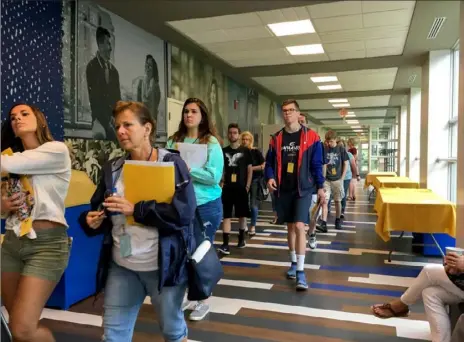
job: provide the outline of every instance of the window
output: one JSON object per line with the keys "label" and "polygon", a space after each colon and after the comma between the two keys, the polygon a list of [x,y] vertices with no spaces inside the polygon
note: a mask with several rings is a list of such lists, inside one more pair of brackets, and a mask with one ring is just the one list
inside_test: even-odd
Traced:
{"label": "window", "polygon": [[457,183],[457,166],[456,162],[457,154],[457,144],[458,140],[457,131],[458,110],[459,88],[459,41],[453,50],[453,64],[452,87],[452,109],[450,114],[449,129],[450,142],[449,169],[449,199],[454,202],[456,201]]}

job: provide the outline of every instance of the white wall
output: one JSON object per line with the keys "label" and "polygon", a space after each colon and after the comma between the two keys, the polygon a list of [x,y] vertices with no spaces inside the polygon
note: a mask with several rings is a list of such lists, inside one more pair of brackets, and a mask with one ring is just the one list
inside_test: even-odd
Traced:
{"label": "white wall", "polygon": [[421,123],[421,88],[411,88],[411,91],[409,99],[409,118],[407,131],[408,133],[407,137],[409,138],[408,145],[409,143],[409,176],[412,180],[416,181],[420,181],[420,163],[419,165],[421,146],[420,147]]}
{"label": "white wall", "polygon": [[448,123],[451,111],[452,91],[452,57],[451,50],[430,51],[426,64],[422,68],[422,83],[421,124],[421,142],[420,171],[420,179],[421,187],[430,189],[447,199],[448,197],[449,187],[444,185],[448,184],[448,164],[445,162],[437,162],[437,158],[447,158],[449,155],[449,128]]}

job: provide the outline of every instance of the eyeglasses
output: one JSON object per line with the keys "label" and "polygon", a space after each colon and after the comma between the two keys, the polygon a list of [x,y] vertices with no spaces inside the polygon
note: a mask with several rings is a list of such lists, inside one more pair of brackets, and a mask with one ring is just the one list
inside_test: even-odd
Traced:
{"label": "eyeglasses", "polygon": [[298,112],[298,110],[294,108],[292,108],[283,110],[282,111],[284,114],[286,113],[289,113]]}

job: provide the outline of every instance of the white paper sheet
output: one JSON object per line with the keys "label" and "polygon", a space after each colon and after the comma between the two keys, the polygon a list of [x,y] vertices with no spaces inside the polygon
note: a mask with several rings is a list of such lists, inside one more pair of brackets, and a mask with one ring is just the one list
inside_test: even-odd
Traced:
{"label": "white paper sheet", "polygon": [[202,167],[206,164],[207,158],[207,144],[197,144],[181,143],[177,143],[177,148],[179,151],[182,158],[187,164],[190,168],[195,167]]}

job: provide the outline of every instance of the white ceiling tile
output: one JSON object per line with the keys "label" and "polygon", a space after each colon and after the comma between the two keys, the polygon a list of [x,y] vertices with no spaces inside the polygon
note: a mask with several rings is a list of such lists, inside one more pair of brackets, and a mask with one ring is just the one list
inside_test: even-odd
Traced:
{"label": "white ceiling tile", "polygon": [[396,37],[402,35],[406,36],[408,32],[408,28],[395,26],[390,27],[377,27],[360,29],[340,31],[318,33],[323,44],[327,43],[331,43],[348,42],[360,40],[377,39]]}
{"label": "white ceiling tile", "polygon": [[388,106],[388,104],[390,99],[390,95],[383,95],[385,96],[380,96],[360,97],[356,97],[350,98],[348,99],[350,104],[351,104],[351,108],[377,107],[382,106]]}
{"label": "white ceiling tile", "polygon": [[227,41],[228,37],[224,30],[220,29],[220,30],[209,31],[205,31],[200,33],[196,33],[189,35],[190,38],[198,43],[202,44],[207,43],[213,43]]}
{"label": "white ceiling tile", "polygon": [[324,44],[323,46],[326,53],[338,52],[357,51],[364,50],[365,46],[364,41],[360,40],[360,41],[345,42],[337,43],[332,43]]}
{"label": "white ceiling tile", "polygon": [[363,50],[353,51],[334,52],[328,53],[329,59],[333,61],[336,60],[355,59],[365,58],[366,57],[366,53],[364,49]]}
{"label": "white ceiling tile", "polygon": [[273,37],[272,33],[264,26],[255,26],[253,27],[246,27],[230,29],[225,29],[224,31],[228,37],[228,41],[244,40],[262,38],[269,38]]}
{"label": "white ceiling tile", "polygon": [[212,52],[219,52],[240,51],[249,50],[252,46],[254,51],[258,50],[269,50],[281,48],[282,44],[278,38],[274,37],[270,38],[263,38],[246,40],[234,41],[230,42],[226,41],[216,43],[212,43],[204,44],[204,47]]}
{"label": "white ceiling tile", "polygon": [[415,5],[415,1],[362,1],[362,9],[363,13],[389,11],[403,9],[413,9]]}
{"label": "white ceiling tile", "polygon": [[300,108],[307,110],[310,110],[309,114],[310,112],[311,114],[311,110],[324,109],[333,109],[332,105],[326,100],[328,99],[311,99],[309,100],[298,100],[298,101]]}
{"label": "white ceiling tile", "polygon": [[309,11],[311,18],[314,19],[324,18],[331,17],[358,14],[362,13],[361,1],[338,1],[330,3],[324,4],[311,5],[307,7]]}
{"label": "white ceiling tile", "polygon": [[363,20],[365,28],[371,27],[390,26],[398,26],[409,27],[410,21],[411,21],[412,11],[408,10],[395,10],[397,11],[379,12],[369,13],[363,14]]}
{"label": "white ceiling tile", "polygon": [[269,59],[275,58],[277,59],[282,58],[289,57],[290,62],[292,59],[288,52],[287,52],[285,48],[279,48],[281,49],[266,50],[252,51],[254,52],[246,51],[232,51],[220,53],[216,53],[219,57],[227,61],[231,61],[251,58],[256,59],[264,59],[262,58]]}
{"label": "white ceiling tile", "polygon": [[399,46],[395,47],[390,47],[374,49],[370,49],[366,50],[366,56],[367,58],[384,56],[397,55],[401,55],[403,52],[403,46]]}
{"label": "white ceiling tile", "polygon": [[288,57],[256,58],[249,58],[231,61],[226,61],[226,62],[235,67],[245,67],[256,66],[271,65],[290,64],[294,63],[290,56],[286,56]]}
{"label": "white ceiling tile", "polygon": [[206,29],[210,30],[210,25],[216,25],[223,29],[236,28],[244,27],[249,26],[257,26],[262,25],[261,19],[256,12],[247,13],[230,15],[221,16],[210,18],[205,27]]}
{"label": "white ceiling tile", "polygon": [[286,8],[278,10],[265,11],[257,12],[257,14],[260,18],[264,25],[265,24],[279,23],[281,22],[302,20],[306,19],[310,19],[310,17],[306,7],[302,7]]}
{"label": "white ceiling tile", "polygon": [[345,16],[316,19],[313,22],[316,32],[323,32],[338,31],[350,29],[358,29],[363,28],[363,18],[361,14],[356,14],[358,15],[353,15]]}
{"label": "white ceiling tile", "polygon": [[365,41],[365,45],[366,49],[374,49],[390,47],[403,47],[405,42],[405,37],[397,37],[393,38],[387,38],[381,39],[367,40]]}
{"label": "white ceiling tile", "polygon": [[277,37],[278,40],[285,46],[296,46],[300,45],[317,44],[321,43],[321,41],[317,33],[310,33],[312,34],[308,34],[294,35]]}

